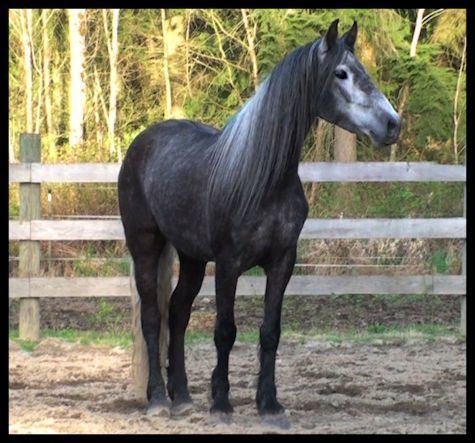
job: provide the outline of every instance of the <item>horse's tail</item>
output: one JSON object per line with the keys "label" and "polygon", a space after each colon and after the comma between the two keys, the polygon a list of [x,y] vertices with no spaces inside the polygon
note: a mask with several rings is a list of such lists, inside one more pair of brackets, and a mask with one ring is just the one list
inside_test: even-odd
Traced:
{"label": "horse's tail", "polygon": [[160,356],[160,365],[162,369],[162,372],[166,370],[168,359],[169,329],[169,305],[172,292],[172,285],[173,265],[175,257],[175,250],[171,244],[172,243],[167,242],[161,253],[159,260],[157,278],[157,300],[161,319],[160,326],[159,344]]}

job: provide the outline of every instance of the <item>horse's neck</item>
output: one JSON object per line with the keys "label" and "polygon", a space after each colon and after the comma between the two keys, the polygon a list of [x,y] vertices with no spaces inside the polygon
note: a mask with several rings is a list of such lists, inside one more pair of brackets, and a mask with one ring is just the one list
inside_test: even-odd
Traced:
{"label": "horse's neck", "polygon": [[[221,207],[223,213],[234,212],[239,216],[256,209],[260,200],[285,184],[285,180],[297,174],[301,151],[306,136],[311,126],[310,104],[309,99],[313,94],[305,90],[308,86],[308,82],[294,76],[304,75],[304,72],[289,73],[289,68],[284,66],[280,71],[274,72],[260,87],[255,95],[223,130],[213,149],[213,153],[209,192],[211,202]],[[288,70],[282,74],[282,69]]]}

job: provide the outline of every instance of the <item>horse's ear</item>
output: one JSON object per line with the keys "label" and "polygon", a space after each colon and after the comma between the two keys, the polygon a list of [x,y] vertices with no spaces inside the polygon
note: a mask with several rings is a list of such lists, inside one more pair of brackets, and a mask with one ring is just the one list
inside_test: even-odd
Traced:
{"label": "horse's ear", "polygon": [[336,42],[338,37],[338,27],[339,19],[337,19],[332,22],[327,31],[322,41],[322,49],[324,53],[325,52],[332,49]]}
{"label": "horse's ear", "polygon": [[344,39],[346,45],[352,49],[354,49],[354,46],[356,41],[358,30],[357,23],[355,20],[350,30],[345,34]]}

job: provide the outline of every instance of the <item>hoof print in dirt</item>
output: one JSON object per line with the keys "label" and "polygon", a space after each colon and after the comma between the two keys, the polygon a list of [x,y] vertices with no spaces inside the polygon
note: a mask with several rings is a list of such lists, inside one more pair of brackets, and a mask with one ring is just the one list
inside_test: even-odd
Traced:
{"label": "hoof print in dirt", "polygon": [[286,413],[281,413],[279,414],[266,414],[261,417],[261,425],[264,427],[273,429],[284,430],[289,430],[291,427],[291,423]]}
{"label": "hoof print in dirt", "polygon": [[213,412],[210,414],[209,421],[208,419],[209,424],[213,426],[226,425],[226,426],[232,424],[232,414],[230,413],[217,412]]}
{"label": "hoof print in dirt", "polygon": [[170,411],[170,404],[167,402],[162,402],[164,403],[159,403],[151,405],[147,408],[146,416],[150,417],[156,417],[169,418],[171,414]]}

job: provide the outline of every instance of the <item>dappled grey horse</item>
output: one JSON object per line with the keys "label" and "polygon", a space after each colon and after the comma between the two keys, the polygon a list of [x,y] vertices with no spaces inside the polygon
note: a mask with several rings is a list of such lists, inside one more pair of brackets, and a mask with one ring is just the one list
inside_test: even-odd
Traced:
{"label": "dappled grey horse", "polygon": [[[312,124],[319,117],[357,134],[369,136],[374,145],[393,144],[399,135],[401,120],[386,98],[375,86],[354,54],[357,26],[356,21],[348,33],[338,39],[337,19],[330,26],[323,38],[299,48],[287,55],[262,83],[253,97],[233,116],[222,130],[188,120],[169,120],[151,126],[138,135],[130,146],[121,168],[118,184],[120,209],[127,245],[134,261],[136,283],[141,302],[142,329],[148,351],[149,373],[147,392],[150,413],[184,412],[191,404],[185,369],[184,338],[193,302],[201,287],[207,262],[215,261],[216,315],[214,338],[217,351],[217,363],[211,378],[212,412],[225,421],[233,410],[229,397],[228,363],[236,332],[234,317],[235,294],[238,277],[253,266],[262,266],[267,276],[263,324],[260,328],[260,366],[256,398],[258,412],[267,420],[286,425],[283,406],[278,402],[275,381],[275,359],[280,337],[282,299],[295,263],[297,241],[309,210],[298,173],[301,148]],[[170,294],[160,293],[162,279],[170,278],[172,247],[176,249],[180,263],[179,279],[169,302],[169,329],[168,378],[166,387],[160,369],[159,331],[162,317],[157,299],[169,298]]]}

